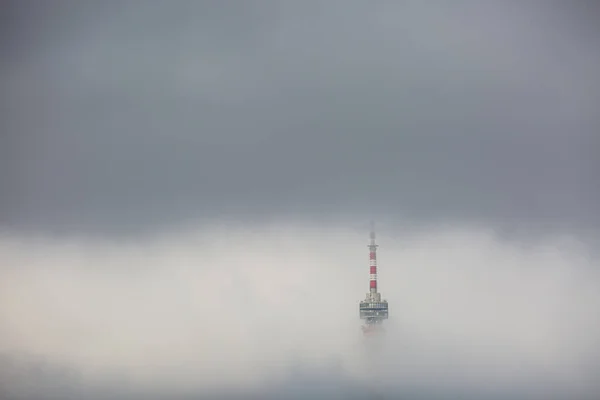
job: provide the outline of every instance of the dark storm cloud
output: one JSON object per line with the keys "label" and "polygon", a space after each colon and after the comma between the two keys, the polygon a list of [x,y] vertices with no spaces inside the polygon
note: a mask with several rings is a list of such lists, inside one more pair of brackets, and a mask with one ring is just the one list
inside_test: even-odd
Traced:
{"label": "dark storm cloud", "polygon": [[598,228],[598,115],[599,95],[597,30],[581,11],[544,3],[498,2],[422,3],[414,2],[144,2],[95,2],[11,3],[10,38],[2,41],[2,151],[0,224],[18,229],[116,231],[147,229],[197,218],[227,215],[242,219],[272,215],[318,216],[327,213],[393,215],[418,223],[449,221],[519,224],[570,231]]}

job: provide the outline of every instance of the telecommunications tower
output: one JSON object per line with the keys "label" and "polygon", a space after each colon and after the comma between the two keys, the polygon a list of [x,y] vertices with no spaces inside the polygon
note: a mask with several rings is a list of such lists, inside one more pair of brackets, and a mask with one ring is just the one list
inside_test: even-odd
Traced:
{"label": "telecommunications tower", "polygon": [[369,258],[370,278],[369,291],[366,296],[365,300],[361,301],[359,308],[360,319],[364,319],[365,323],[362,328],[365,335],[370,335],[381,331],[382,321],[388,318],[388,305],[387,300],[381,300],[381,293],[378,292],[377,281],[377,246],[375,239],[374,225],[371,222],[370,243],[368,246],[369,250]]}

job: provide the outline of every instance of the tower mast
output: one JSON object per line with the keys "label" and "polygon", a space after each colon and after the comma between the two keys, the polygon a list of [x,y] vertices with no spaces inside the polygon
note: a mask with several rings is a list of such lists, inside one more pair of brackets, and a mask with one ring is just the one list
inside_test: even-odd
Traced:
{"label": "tower mast", "polygon": [[377,259],[376,254],[378,245],[376,243],[376,235],[374,229],[374,224],[371,222],[370,243],[368,247],[370,251],[369,255],[370,271],[370,299],[375,300],[377,296]]}
{"label": "tower mast", "polygon": [[363,325],[363,331],[366,335],[378,332],[383,320],[388,319],[388,305],[387,300],[381,300],[381,295],[378,291],[377,280],[378,271],[377,270],[377,251],[376,236],[373,222],[371,225],[369,251],[369,265],[370,271],[369,293],[367,293],[365,300],[361,301],[359,307],[359,314],[361,319],[365,320],[365,325]]}

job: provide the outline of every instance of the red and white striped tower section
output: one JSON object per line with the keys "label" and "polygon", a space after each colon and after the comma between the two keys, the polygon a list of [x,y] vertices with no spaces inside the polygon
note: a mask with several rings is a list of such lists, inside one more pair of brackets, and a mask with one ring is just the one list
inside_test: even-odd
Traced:
{"label": "red and white striped tower section", "polygon": [[376,244],[375,237],[375,233],[372,228],[370,235],[370,241],[369,248],[370,252],[369,257],[370,261],[370,298],[374,300],[377,298],[377,262],[376,253],[378,245]]}
{"label": "red and white striped tower section", "polygon": [[369,249],[370,283],[370,289],[366,296],[366,299],[360,302],[359,310],[360,318],[365,320],[366,324],[363,326],[363,330],[367,335],[378,331],[377,326],[383,322],[383,320],[388,318],[388,305],[387,300],[381,300],[381,295],[378,291],[377,282],[378,271],[377,270],[377,246],[375,239],[375,234],[374,229],[371,228]]}

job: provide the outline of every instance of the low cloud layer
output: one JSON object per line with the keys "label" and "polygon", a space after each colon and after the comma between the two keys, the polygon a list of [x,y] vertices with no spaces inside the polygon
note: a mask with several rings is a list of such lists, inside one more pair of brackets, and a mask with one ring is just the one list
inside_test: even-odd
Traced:
{"label": "low cloud layer", "polygon": [[266,226],[214,226],[125,243],[5,236],[0,240],[0,383],[6,399],[79,398],[125,398],[207,395],[229,398],[362,398],[373,393],[375,381],[380,383],[380,394],[393,398],[401,395],[430,398],[470,397],[482,399],[501,397],[591,399],[600,392],[594,380],[600,371],[600,322],[596,312],[600,302],[600,279],[597,259],[583,246],[567,236],[526,248],[503,242],[489,232],[470,229],[431,230],[417,234],[389,231],[380,233],[380,290],[390,303],[391,319],[387,321],[387,333],[381,343],[366,344],[360,333],[357,305],[368,289],[366,233],[343,225],[277,224]]}
{"label": "low cloud layer", "polygon": [[[597,24],[585,4],[456,1],[452,3],[331,1],[325,2],[93,2],[55,1],[52,6],[24,1],[5,3],[0,38],[0,338],[0,397],[8,399],[59,399],[239,398],[276,399],[388,397],[490,399],[596,399],[600,389],[594,378],[600,375],[600,304],[598,146],[600,90]],[[383,341],[365,344],[359,328],[357,304],[367,291],[366,227],[347,224],[374,218],[382,222],[380,287],[392,306]]]}

